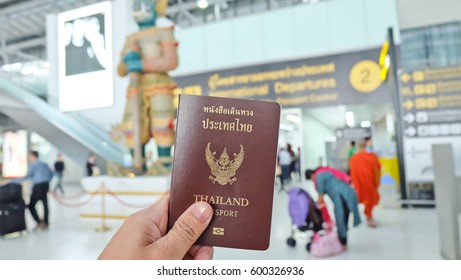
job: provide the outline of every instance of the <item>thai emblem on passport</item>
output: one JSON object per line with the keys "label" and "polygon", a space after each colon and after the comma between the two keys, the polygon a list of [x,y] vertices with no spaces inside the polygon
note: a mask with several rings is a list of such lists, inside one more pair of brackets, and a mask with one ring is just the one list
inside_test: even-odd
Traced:
{"label": "thai emblem on passport", "polygon": [[216,182],[221,185],[225,185],[229,183],[231,186],[236,180],[237,182],[236,173],[244,159],[244,150],[242,145],[240,145],[240,150],[239,154],[233,154],[235,159],[230,160],[226,147],[224,149],[219,158],[220,159],[215,159],[216,152],[212,152],[210,149],[211,142],[209,142],[205,151],[205,156],[207,163],[211,170],[211,174],[214,176],[209,176],[209,179],[214,183]]}
{"label": "thai emblem on passport", "polygon": [[215,235],[224,235],[225,231],[225,229],[224,228],[214,227],[213,226],[212,234]]}

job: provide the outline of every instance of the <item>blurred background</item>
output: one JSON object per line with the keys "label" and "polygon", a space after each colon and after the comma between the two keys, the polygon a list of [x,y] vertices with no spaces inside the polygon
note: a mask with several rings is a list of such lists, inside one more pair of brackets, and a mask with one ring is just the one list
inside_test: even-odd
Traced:
{"label": "blurred background", "polygon": [[[293,225],[288,206],[290,202],[289,191],[294,188],[305,189],[312,198],[317,199],[317,190],[304,172],[325,165],[350,175],[350,160],[365,138],[371,138],[372,144],[368,150],[379,159],[379,203],[373,212],[378,228],[367,227],[365,223],[349,230],[348,251],[332,257],[338,259],[460,259],[459,220],[461,160],[461,12],[461,1],[454,0],[169,0],[167,13],[156,18],[157,28],[174,27],[174,40],[178,42],[179,66],[168,73],[176,83],[174,103],[178,94],[188,94],[276,101],[283,105],[278,146],[282,152],[290,145],[290,177],[278,178],[268,191],[274,192],[274,203],[271,245],[267,252],[261,252],[216,248],[216,259],[313,259],[305,247],[312,233],[300,230]],[[36,224],[26,210],[25,217],[28,231],[4,234],[0,241],[0,259],[95,259],[127,215],[153,202],[169,189],[169,176],[134,178],[136,185],[109,177],[112,164],[130,166],[134,159],[127,146],[114,140],[124,116],[129,78],[117,76],[117,65],[127,37],[140,29],[132,16],[132,0],[99,1],[95,0],[0,0],[0,176],[1,185],[26,175],[29,169],[28,151],[37,150],[41,160],[54,169],[59,153],[65,165],[62,177],[63,193],[55,188],[60,178],[54,176],[50,183],[49,203],[50,219],[48,230],[31,231]],[[159,157],[157,144],[152,140],[142,148],[146,163]],[[22,197],[29,203],[33,182],[22,182]],[[297,246],[291,247],[287,242],[293,231]],[[328,208],[333,216],[334,203],[327,199]],[[88,173],[88,163],[96,168]],[[39,202],[38,213],[44,212]],[[108,229],[96,233],[95,228]]]}

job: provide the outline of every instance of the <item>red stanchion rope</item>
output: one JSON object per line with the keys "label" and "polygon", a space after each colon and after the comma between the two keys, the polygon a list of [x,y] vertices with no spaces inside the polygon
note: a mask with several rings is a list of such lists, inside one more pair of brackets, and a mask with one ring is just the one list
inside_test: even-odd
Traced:
{"label": "red stanchion rope", "polygon": [[57,202],[62,205],[67,207],[74,208],[78,208],[89,203],[95,196],[96,195],[92,195],[90,196],[85,200],[79,203],[73,204],[69,204],[71,203],[66,202],[61,199],[56,195],[53,193],[51,193],[52,197],[54,197]]}
{"label": "red stanchion rope", "polygon": [[[60,204],[67,207],[76,208],[81,207],[91,202],[94,197],[101,194],[100,192],[96,192],[93,194],[89,195],[87,199],[78,203],[72,204],[65,201],[65,200],[74,199],[83,196],[88,193],[83,191],[83,192],[70,196],[62,196],[54,192],[49,192],[51,195]],[[141,205],[129,203],[120,198],[117,194],[110,190],[106,188],[106,193],[113,197],[117,202],[125,206],[132,208],[144,208],[149,206],[150,204]]]}
{"label": "red stanchion rope", "polygon": [[70,200],[68,199],[73,199],[77,198],[82,197],[88,194],[86,191],[82,191],[78,193],[73,195],[61,195],[56,192],[49,192],[54,196],[56,196],[60,198],[58,199]]}
{"label": "red stanchion rope", "polygon": [[112,196],[116,201],[125,206],[133,208],[145,208],[151,204],[142,205],[139,205],[128,203],[124,201],[116,194],[110,190],[106,188],[108,194]]}

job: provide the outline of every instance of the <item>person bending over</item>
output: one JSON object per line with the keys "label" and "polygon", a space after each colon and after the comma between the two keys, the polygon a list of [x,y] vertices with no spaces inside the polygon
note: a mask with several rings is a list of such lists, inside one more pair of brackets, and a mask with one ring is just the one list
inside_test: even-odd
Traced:
{"label": "person bending over", "polygon": [[316,173],[315,170],[308,170],[306,173],[306,177],[310,178],[316,185],[319,196],[318,201],[319,207],[325,207],[324,200],[324,195],[328,195],[334,204],[334,212],[336,221],[338,237],[345,251],[347,248],[347,242],[348,224],[350,212],[352,212],[354,217],[354,226],[358,226],[361,222],[358,206],[358,200],[354,189],[344,182],[336,177],[330,172],[326,171],[324,172]]}

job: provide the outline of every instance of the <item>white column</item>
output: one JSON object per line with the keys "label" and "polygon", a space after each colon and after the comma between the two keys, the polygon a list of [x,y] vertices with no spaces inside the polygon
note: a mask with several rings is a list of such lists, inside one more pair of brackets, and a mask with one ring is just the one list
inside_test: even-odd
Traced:
{"label": "white column", "polygon": [[435,180],[434,185],[435,191],[436,207],[438,220],[440,247],[442,256],[447,259],[461,259],[459,229],[459,222],[458,217],[460,209],[458,205],[459,193],[455,172],[452,144],[436,144],[432,146],[432,152]]}

